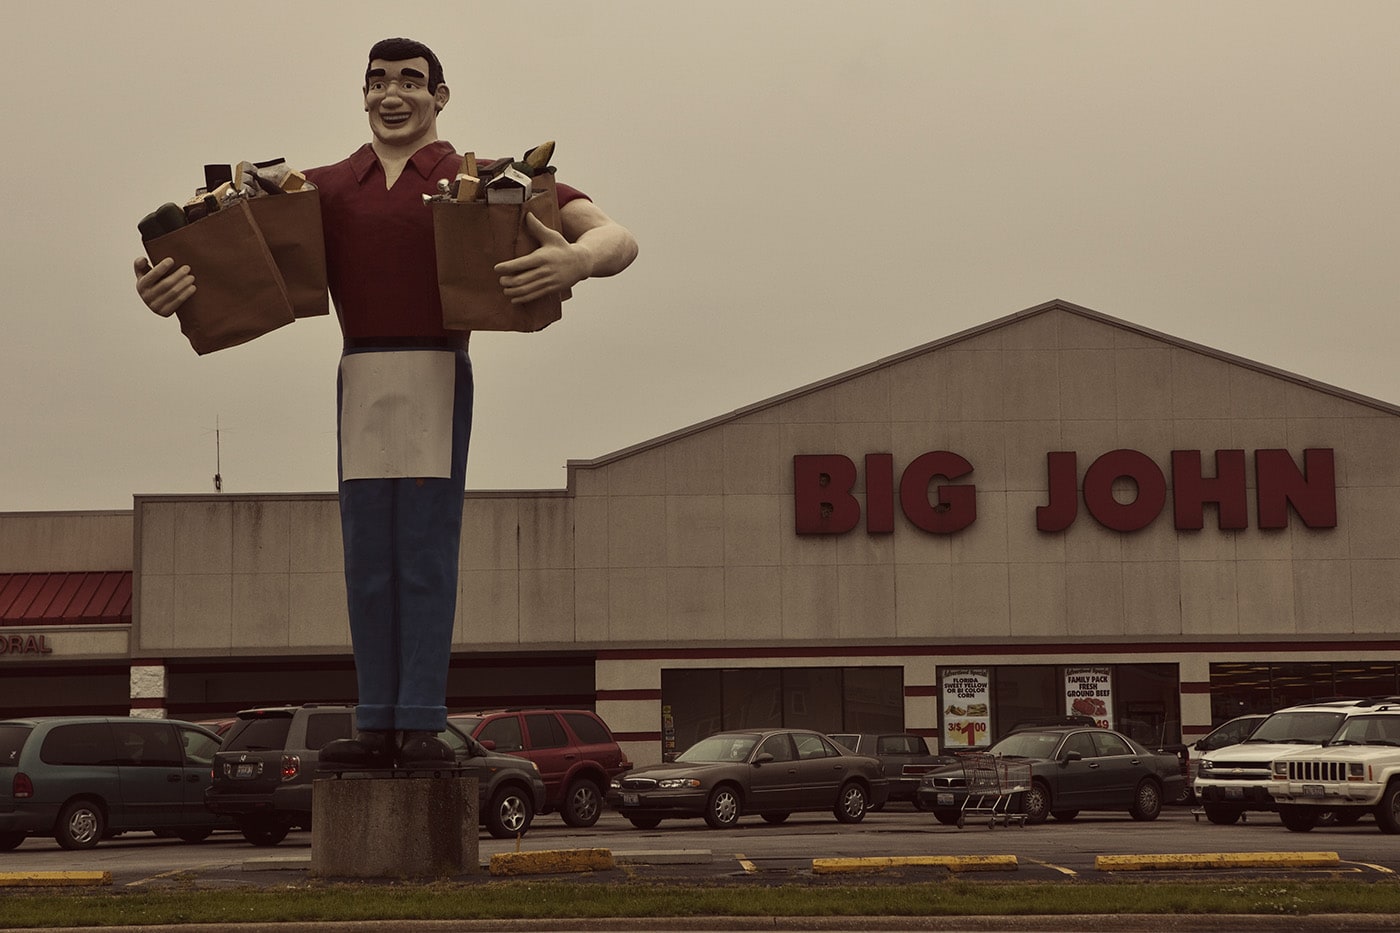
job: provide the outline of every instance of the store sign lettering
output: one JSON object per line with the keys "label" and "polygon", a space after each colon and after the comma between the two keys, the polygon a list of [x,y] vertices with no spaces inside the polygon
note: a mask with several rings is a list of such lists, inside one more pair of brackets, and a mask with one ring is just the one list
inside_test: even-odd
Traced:
{"label": "store sign lettering", "polygon": [[[1170,490],[1172,519],[1177,530],[1202,530],[1207,504],[1215,506],[1220,530],[1240,530],[1248,527],[1247,456],[1243,449],[1214,451],[1214,470],[1207,476],[1202,451],[1172,450],[1168,475],[1149,455],[1128,448],[1102,453],[1081,472],[1076,452],[1051,452],[1046,455],[1048,500],[1034,510],[1037,530],[1052,533],[1067,530],[1077,518],[1081,500],[1088,514],[1105,528],[1126,533],[1146,528],[1165,511]],[[843,534],[858,528],[863,516],[868,534],[893,533],[896,506],[913,526],[933,534],[951,534],[970,526],[976,520],[976,485],[958,482],[973,472],[973,464],[955,452],[931,451],[914,458],[897,477],[892,454],[867,454],[864,463],[865,509],[855,495],[859,474],[855,461],[841,454],[794,455],[794,499],[797,534]],[[1308,528],[1334,528],[1337,522],[1334,450],[1330,448],[1304,449],[1301,467],[1287,449],[1254,450],[1254,496],[1257,528],[1286,529],[1291,509]],[[1131,501],[1120,502],[1113,489],[1130,485],[1137,487]]]}
{"label": "store sign lettering", "polygon": [[50,654],[52,650],[48,643],[45,635],[34,635],[0,635],[0,655],[23,655]]}

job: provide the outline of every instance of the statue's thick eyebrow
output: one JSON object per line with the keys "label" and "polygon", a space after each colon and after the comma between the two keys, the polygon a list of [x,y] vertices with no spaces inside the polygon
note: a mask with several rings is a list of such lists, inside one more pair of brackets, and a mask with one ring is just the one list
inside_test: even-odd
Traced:
{"label": "statue's thick eyebrow", "polygon": [[[427,78],[423,73],[413,68],[404,68],[400,70],[402,75],[422,79]],[[379,68],[367,71],[367,77],[373,78],[378,77],[385,77],[387,73],[385,69]]]}

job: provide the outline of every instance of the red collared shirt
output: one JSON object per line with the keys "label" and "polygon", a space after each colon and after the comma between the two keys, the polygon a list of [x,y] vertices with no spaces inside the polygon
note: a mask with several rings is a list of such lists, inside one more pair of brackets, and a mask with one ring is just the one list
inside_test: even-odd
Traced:
{"label": "red collared shirt", "polygon": [[[330,291],[345,337],[440,337],[458,333],[444,329],[437,277],[432,214],[422,195],[437,193],[437,180],[455,178],[463,159],[449,142],[439,140],[422,147],[412,156],[392,188],[386,189],[384,171],[368,142],[340,163],[306,170],[306,177],[319,188]],[[567,185],[556,184],[560,206],[585,195]]]}

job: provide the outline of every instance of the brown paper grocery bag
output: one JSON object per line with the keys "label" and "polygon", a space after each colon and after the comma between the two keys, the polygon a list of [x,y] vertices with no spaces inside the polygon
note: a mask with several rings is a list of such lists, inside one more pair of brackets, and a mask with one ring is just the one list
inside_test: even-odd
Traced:
{"label": "brown paper grocery bag", "polygon": [[233,202],[217,212],[144,244],[153,264],[168,257],[178,265],[188,265],[196,279],[197,291],[176,311],[183,332],[199,355],[242,344],[295,320],[282,276],[245,201]]}
{"label": "brown paper grocery bag", "polygon": [[315,189],[251,198],[248,203],[253,217],[283,278],[295,317],[300,318],[329,314],[325,252],[319,194]]}
{"label": "brown paper grocery bag", "polygon": [[557,198],[552,182],[540,185],[525,204],[490,204],[479,202],[432,201],[439,286],[442,300],[444,328],[458,330],[507,331],[536,331],[561,318],[563,295],[548,296],[523,305],[512,304],[505,296],[493,267],[500,262],[521,256],[540,246],[525,226],[525,213],[532,213],[553,230],[561,230]]}

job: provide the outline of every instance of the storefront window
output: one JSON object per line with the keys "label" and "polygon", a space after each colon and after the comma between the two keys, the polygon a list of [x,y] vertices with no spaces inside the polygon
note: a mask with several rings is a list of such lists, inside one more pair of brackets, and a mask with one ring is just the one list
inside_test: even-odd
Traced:
{"label": "storefront window", "polygon": [[1286,706],[1338,697],[1380,697],[1397,695],[1400,691],[1396,662],[1308,662],[1286,663],[1240,662],[1211,664],[1211,705],[1213,725],[1218,725],[1236,716],[1248,713],[1269,713]]}

